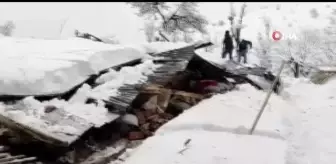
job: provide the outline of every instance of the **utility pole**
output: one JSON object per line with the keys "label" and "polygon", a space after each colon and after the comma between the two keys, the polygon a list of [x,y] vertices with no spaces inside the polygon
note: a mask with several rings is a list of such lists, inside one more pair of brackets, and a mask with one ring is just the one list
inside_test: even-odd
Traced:
{"label": "utility pole", "polygon": [[284,60],[283,60],[278,73],[275,80],[274,81],[271,87],[268,92],[264,101],[259,112],[254,121],[252,127],[249,132],[250,135],[252,135],[258,123],[260,118],[261,118],[261,114],[262,115],[267,104],[273,91],[273,89],[278,81],[280,77],[282,71],[284,67],[287,62]]}

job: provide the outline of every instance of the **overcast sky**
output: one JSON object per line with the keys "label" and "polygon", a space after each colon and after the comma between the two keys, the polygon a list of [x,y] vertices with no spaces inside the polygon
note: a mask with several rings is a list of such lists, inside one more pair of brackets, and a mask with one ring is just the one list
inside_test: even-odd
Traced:
{"label": "overcast sky", "polygon": [[[135,31],[141,27],[139,18],[135,15],[133,10],[128,7],[125,7],[125,4],[120,2],[103,2],[95,3],[79,2],[75,3],[67,2],[17,2],[13,3],[7,2],[2,2],[0,5],[0,22],[3,22],[7,20],[13,20],[17,25],[16,36],[31,36],[40,37],[49,35],[52,37],[59,35],[61,21],[68,20],[64,28],[62,35],[69,36],[75,28],[80,30],[89,31],[97,35],[109,35],[112,31],[115,33],[121,33],[125,31]],[[226,20],[229,9],[229,3],[225,2],[205,2],[199,4],[201,13],[202,14],[212,21],[220,20],[221,19]],[[274,6],[279,3],[248,3],[248,12],[258,11],[263,6]],[[283,7],[296,5],[300,4],[300,5],[313,7],[319,4],[325,5],[327,3],[281,3]],[[127,37],[131,39],[134,34],[130,33],[126,33]],[[235,3],[238,8],[241,3]]]}

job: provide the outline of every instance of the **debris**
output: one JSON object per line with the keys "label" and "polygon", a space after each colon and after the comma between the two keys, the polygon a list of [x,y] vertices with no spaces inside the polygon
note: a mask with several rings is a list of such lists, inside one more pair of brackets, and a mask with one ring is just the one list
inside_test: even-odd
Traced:
{"label": "debris", "polygon": [[187,139],[184,144],[184,146],[186,146],[190,143],[191,139]]}
{"label": "debris", "polygon": [[50,113],[56,110],[58,108],[52,105],[48,105],[46,106],[45,107],[45,111],[44,109],[45,113]]}
{"label": "debris", "polygon": [[138,140],[145,139],[145,134],[143,132],[139,131],[131,131],[133,132],[129,132],[128,139],[131,140]]}
{"label": "debris", "polygon": [[178,152],[178,153],[182,155],[184,151],[185,151],[189,148],[189,144],[191,140],[192,139],[187,139],[184,143],[184,148]]}

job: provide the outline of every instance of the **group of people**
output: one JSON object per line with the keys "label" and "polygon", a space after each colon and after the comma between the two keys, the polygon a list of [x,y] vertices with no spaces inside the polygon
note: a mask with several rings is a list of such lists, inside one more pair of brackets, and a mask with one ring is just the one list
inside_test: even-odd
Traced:
{"label": "group of people", "polygon": [[[241,62],[241,59],[244,58],[243,61],[245,63],[247,63],[247,55],[249,48],[252,48],[252,42],[244,39],[242,39],[239,43],[237,47],[237,49],[238,55],[237,53],[238,58],[238,62]],[[224,39],[223,41],[223,45],[222,58],[226,58],[227,54],[229,54],[229,59],[232,60],[233,60],[232,52],[233,52],[234,47],[232,38],[228,30],[225,33]]]}

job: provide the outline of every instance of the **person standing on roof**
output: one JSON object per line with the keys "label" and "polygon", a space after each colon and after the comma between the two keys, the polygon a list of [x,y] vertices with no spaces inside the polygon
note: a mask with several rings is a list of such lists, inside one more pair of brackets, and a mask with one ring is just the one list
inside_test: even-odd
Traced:
{"label": "person standing on roof", "polygon": [[229,55],[230,60],[233,60],[232,53],[234,47],[233,44],[232,37],[230,35],[229,31],[227,30],[226,29],[224,38],[223,43],[223,45],[222,58],[226,58],[227,52]]}
{"label": "person standing on roof", "polygon": [[242,56],[244,58],[244,62],[246,65],[247,61],[247,53],[250,47],[251,49],[252,47],[252,42],[247,40],[241,39],[243,40],[239,43],[238,50],[238,61],[240,64]]}

